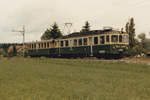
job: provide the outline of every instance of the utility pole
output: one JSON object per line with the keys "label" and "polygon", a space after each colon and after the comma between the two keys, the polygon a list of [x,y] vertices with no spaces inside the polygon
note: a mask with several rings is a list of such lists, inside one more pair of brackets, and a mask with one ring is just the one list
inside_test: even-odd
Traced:
{"label": "utility pole", "polygon": [[23,38],[23,58],[25,55],[25,27],[24,24],[22,30],[12,30],[12,32],[20,32],[22,34]]}

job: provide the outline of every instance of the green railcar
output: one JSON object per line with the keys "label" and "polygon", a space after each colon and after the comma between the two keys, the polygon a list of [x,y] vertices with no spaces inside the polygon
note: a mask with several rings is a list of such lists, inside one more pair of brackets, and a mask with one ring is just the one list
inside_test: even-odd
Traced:
{"label": "green railcar", "polygon": [[27,56],[38,57],[42,56],[53,57],[88,57],[92,56],[97,57],[104,57],[108,58],[120,56],[124,56],[124,54],[128,48],[129,43],[128,39],[129,37],[127,33],[110,29],[108,30],[95,30],[85,33],[73,33],[69,35],[53,40],[43,41],[39,41],[28,43],[27,42],[28,51]]}

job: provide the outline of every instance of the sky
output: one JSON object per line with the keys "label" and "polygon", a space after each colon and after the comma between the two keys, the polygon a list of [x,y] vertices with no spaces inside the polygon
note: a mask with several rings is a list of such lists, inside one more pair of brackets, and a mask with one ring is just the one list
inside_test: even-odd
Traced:
{"label": "sky", "polygon": [[85,21],[89,21],[90,25],[91,25],[91,29],[95,30],[96,29],[101,29],[106,26],[108,26],[112,27],[116,29],[120,29],[125,26],[126,22],[130,19],[128,18],[134,17],[136,26],[136,34],[142,33],[145,32],[149,38],[150,36],[150,21],[149,23],[150,17],[150,12],[149,14],[150,6],[150,0],[0,0],[0,10],[1,14],[0,19],[0,43],[21,43],[22,41],[22,37],[21,33],[16,32],[12,32],[12,30],[21,30],[23,25],[25,25],[26,31],[25,35],[26,41],[27,42],[31,41],[40,40],[40,38],[44,31],[48,28],[56,21],[60,28],[63,32],[66,32],[66,28],[64,28],[64,23],[73,23],[73,26],[71,28],[72,32],[76,31],[80,31],[80,30],[85,23]]}

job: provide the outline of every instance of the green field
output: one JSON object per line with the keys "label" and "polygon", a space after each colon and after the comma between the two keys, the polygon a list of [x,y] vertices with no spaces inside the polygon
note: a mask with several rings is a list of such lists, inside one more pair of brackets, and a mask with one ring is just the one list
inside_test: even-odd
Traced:
{"label": "green field", "polygon": [[0,100],[150,100],[150,66],[142,64],[129,64],[123,62],[103,61],[76,60],[58,59],[45,59],[47,58],[39,59],[33,59],[29,58],[25,59],[21,58],[13,58],[11,59],[5,58],[0,59]]}

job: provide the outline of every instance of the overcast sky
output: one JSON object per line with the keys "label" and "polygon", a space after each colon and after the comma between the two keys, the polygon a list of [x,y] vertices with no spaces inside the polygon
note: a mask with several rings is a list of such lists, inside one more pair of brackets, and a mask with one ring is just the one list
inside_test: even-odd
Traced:
{"label": "overcast sky", "polygon": [[20,30],[22,28],[22,24],[26,26],[26,41],[31,41],[40,40],[40,36],[44,31],[48,27],[55,22],[57,22],[61,29],[64,30],[64,23],[67,22],[72,22],[73,24],[72,31],[79,31],[87,20],[89,21],[91,25],[91,29],[100,29],[104,26],[111,26],[114,28],[123,28],[130,17],[134,17],[135,18],[136,28],[136,33],[138,34],[142,32],[146,32],[148,37],[148,35],[150,31],[150,12],[149,14],[150,6],[150,0],[0,0],[0,14],[1,12],[0,21],[0,43],[17,42],[22,42],[22,38],[20,34],[21,33],[16,33],[12,32],[11,33],[12,29]]}

